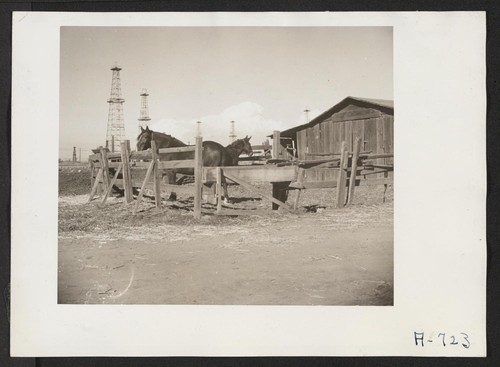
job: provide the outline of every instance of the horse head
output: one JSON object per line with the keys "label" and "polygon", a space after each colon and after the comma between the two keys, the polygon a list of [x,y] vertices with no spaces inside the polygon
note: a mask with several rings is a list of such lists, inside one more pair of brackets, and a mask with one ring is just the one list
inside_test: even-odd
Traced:
{"label": "horse head", "polygon": [[252,136],[248,137],[248,134],[245,138],[241,139],[243,143],[242,149],[242,153],[244,153],[248,155],[248,156],[252,156],[253,152],[252,145],[251,147],[250,141],[251,137]]}
{"label": "horse head", "polygon": [[141,125],[141,133],[138,135],[137,140],[137,151],[141,151],[146,150],[151,148],[151,142],[153,139],[153,131],[149,129],[148,125],[145,130]]}

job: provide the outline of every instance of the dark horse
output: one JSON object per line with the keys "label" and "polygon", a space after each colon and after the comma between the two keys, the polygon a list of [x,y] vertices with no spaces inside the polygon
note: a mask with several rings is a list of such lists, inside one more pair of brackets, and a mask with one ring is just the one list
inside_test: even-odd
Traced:
{"label": "dark horse", "polygon": [[[208,167],[225,166],[233,166],[238,165],[238,157],[243,153],[250,155],[252,154],[252,148],[249,142],[251,137],[246,136],[245,138],[237,140],[226,147],[214,141],[203,141],[202,145],[203,149],[202,153],[203,165]],[[141,132],[137,138],[137,151],[147,150],[151,148],[151,140],[155,141],[157,149],[164,148],[170,148],[187,146],[188,145],[170,135],[153,131],[148,128],[144,129],[141,126]],[[193,175],[193,169],[179,169],[167,170],[168,184],[176,184],[176,174],[180,173],[189,175]],[[192,159],[192,152],[181,152],[169,154],[164,159],[171,160]],[[225,202],[229,199],[227,191],[227,186],[223,180]],[[175,200],[175,193],[171,193],[170,199]]]}

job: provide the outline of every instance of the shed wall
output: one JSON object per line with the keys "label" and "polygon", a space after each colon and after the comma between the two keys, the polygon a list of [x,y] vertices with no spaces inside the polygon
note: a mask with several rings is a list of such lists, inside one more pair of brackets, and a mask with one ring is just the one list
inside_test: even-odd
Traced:
{"label": "shed wall", "polygon": [[[360,137],[362,142],[361,151],[376,153],[393,153],[394,125],[394,117],[379,110],[351,105],[321,122],[314,125],[300,130],[296,132],[298,156],[301,160],[324,158],[324,156],[315,156],[314,153],[340,153],[341,143],[345,140],[348,151],[352,151],[355,138]],[[336,170],[326,169],[310,173],[316,177],[308,177],[308,181],[315,181],[336,180]],[[377,159],[376,163],[383,164],[392,163],[392,158]],[[376,174],[374,178],[380,175]]]}

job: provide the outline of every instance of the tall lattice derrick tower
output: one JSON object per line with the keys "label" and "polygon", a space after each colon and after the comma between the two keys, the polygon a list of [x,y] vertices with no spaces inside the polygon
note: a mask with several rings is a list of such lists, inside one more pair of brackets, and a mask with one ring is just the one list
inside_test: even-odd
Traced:
{"label": "tall lattice derrick tower", "polygon": [[141,98],[140,113],[138,120],[139,121],[138,128],[139,132],[141,131],[141,127],[144,128],[148,126],[151,119],[149,116],[148,98],[149,94],[148,95],[147,89],[143,88],[141,94],[140,93]]}
{"label": "tall lattice derrick tower", "polygon": [[112,81],[110,98],[106,101],[109,103],[108,121],[107,128],[106,147],[113,152],[120,151],[120,143],[125,140],[125,130],[123,108],[123,104],[125,101],[121,96],[121,89],[120,72],[121,68],[115,65],[111,68],[112,72]]}

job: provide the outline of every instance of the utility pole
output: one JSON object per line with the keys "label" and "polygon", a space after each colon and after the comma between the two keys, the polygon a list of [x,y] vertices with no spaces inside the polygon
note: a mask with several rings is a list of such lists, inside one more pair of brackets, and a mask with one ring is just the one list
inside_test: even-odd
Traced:
{"label": "utility pole", "polygon": [[201,121],[197,121],[196,124],[196,137],[200,137],[202,136],[201,129]]}
{"label": "utility pole", "polygon": [[307,108],[304,110],[306,119],[306,123],[309,123],[309,114],[310,110]]}

